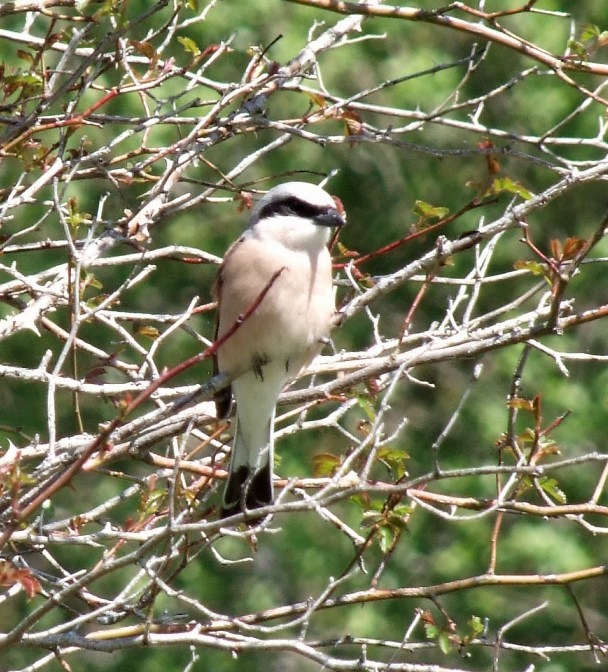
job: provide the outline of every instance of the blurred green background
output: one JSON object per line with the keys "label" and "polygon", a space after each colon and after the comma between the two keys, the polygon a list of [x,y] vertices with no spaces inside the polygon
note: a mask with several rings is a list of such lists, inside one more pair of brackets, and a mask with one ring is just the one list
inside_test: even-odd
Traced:
{"label": "blurred green background", "polygon": [[[349,219],[340,241],[363,255],[407,234],[418,219],[413,203],[420,200],[455,211],[473,197],[486,172],[486,159],[473,153],[484,137],[454,125],[428,124],[402,135],[403,148],[381,143],[317,144],[296,138],[257,163],[237,180],[245,188],[253,182],[262,190],[289,178],[315,181],[337,169],[327,188],[342,199]],[[278,518],[281,533],[262,537],[253,562],[221,566],[209,551],[180,574],[175,585],[212,609],[236,615],[307,599],[322,592],[330,576],[339,576],[352,560],[353,548],[339,531],[310,512]],[[366,20],[361,38],[321,56],[323,80],[332,95],[347,97],[371,86],[468,57],[474,45],[471,36],[425,24],[387,19]],[[232,37],[232,49],[204,73],[215,81],[240,81],[252,48],[269,46],[268,57],[284,65],[304,47],[313,22],[320,32],[338,19],[337,15],[276,0],[252,4],[223,0],[199,23],[182,32],[202,49]],[[513,80],[512,88],[487,100],[481,119],[486,126],[521,136],[540,136],[554,128],[585,99],[581,94],[541,69],[518,83],[513,78],[535,63],[496,45],[461,88],[462,98],[473,98]],[[449,523],[417,508],[382,576],[379,587],[431,585],[486,571],[494,518]],[[523,395],[542,395],[544,424],[569,410],[571,414],[552,435],[565,457],[605,450],[607,370],[593,363],[570,363],[567,379],[549,358],[534,350],[523,373]],[[509,620],[547,600],[548,607],[509,630],[507,640],[523,644],[586,643],[571,596],[563,588],[500,588],[458,591],[438,600],[463,634],[472,615],[488,620],[488,636]],[[507,515],[499,538],[498,573],[562,573],[604,563],[608,549],[605,535],[592,536],[573,520],[554,521]],[[392,422],[409,421],[394,448],[407,451],[411,478],[433,469],[431,447],[470,384],[475,361],[464,360],[416,369],[415,377],[433,383],[433,389],[405,379],[393,401]],[[483,371],[438,456],[444,470],[495,463],[495,444],[507,427],[506,400],[522,346],[484,355]],[[193,670],[318,670],[298,656],[261,651],[235,657],[225,652],[179,648],[126,650],[112,655],[78,653],[71,669],[183,671],[196,654]],[[306,637],[328,639],[349,634],[400,641],[418,608],[429,609],[441,623],[441,615],[430,601],[391,600],[317,613]],[[242,230],[247,216],[231,203],[208,204],[169,217],[153,230],[152,246],[191,245],[221,255]],[[172,313],[184,310],[195,295],[208,302],[216,268],[163,261],[145,283],[126,294],[122,309]],[[550,239],[591,235],[607,207],[606,185],[599,181],[581,187],[536,213],[529,223],[536,244],[546,252]],[[2,448],[9,439],[20,446],[25,436],[46,438],[46,393],[44,387],[5,378],[0,389]],[[410,79],[365,98],[366,103],[428,112],[445,102],[464,76],[463,65]],[[220,177],[211,164],[226,173],[242,159],[277,136],[273,130],[238,136],[209,150],[178,187],[194,193]],[[511,151],[499,159],[502,172],[536,193],[558,179],[537,146],[507,137],[501,140],[487,134],[499,146]],[[80,211],[93,214],[106,193],[105,217],[118,218],[126,207],[135,210],[148,185],[89,181],[69,185],[63,198],[76,198]],[[280,441],[280,475],[310,475],[315,452],[345,453],[351,446],[336,432],[315,431]],[[572,25],[565,17],[525,14],[504,19],[501,23],[553,53],[564,53]],[[0,343],[0,361],[35,368],[49,347],[56,353],[57,343],[51,335],[23,331]],[[384,335],[395,337],[421,284],[412,281],[372,306]],[[501,670],[521,670],[533,662],[543,672],[599,669],[590,654],[544,660],[516,651],[500,655]],[[453,649],[449,654],[395,652],[395,662],[419,661],[472,670],[490,670],[493,648],[476,647],[465,660]],[[75,481],[74,490],[60,493],[53,505],[67,516],[76,498],[81,508],[120,491],[124,484],[105,481],[103,492],[90,474]],[[542,343],[566,351],[606,353],[608,336],[600,324],[593,323]],[[606,578],[573,586],[594,632],[607,633]],[[604,270],[590,264],[569,289],[578,310],[605,302]],[[433,247],[434,233],[367,264],[363,270],[373,276],[390,273]],[[434,284],[416,312],[411,331],[422,331],[443,317],[454,288]],[[573,13],[577,30],[589,22],[605,29],[605,2],[538,2],[539,8]],[[605,109],[595,102],[550,135],[565,138],[594,138]],[[565,472],[558,483],[570,501],[588,501],[599,476],[588,464]],[[511,196],[502,194],[495,203],[467,213],[442,233],[452,239],[503,213]],[[365,348],[372,340],[370,321],[359,315],[333,337],[338,349]],[[515,231],[502,239],[492,263],[492,273],[511,270],[515,261],[531,257]],[[286,90],[272,97],[266,113],[271,120],[303,115],[312,101]],[[184,331],[159,352],[158,365],[173,366],[200,350],[200,342]],[[70,145],[98,148],[131,125],[81,128],[70,139]],[[170,79],[161,96],[174,96],[177,108],[196,98],[203,102],[193,113],[203,114],[218,94],[202,87],[185,93]],[[108,401],[84,398],[81,404],[89,432],[117,411]],[[603,148],[573,143],[553,151],[571,161],[600,161]],[[457,483],[460,496],[493,497],[495,480],[468,477]],[[22,274],[64,262],[65,251],[17,258]],[[383,555],[377,545],[364,558],[370,574],[357,573],[341,589],[366,589]],[[137,362],[137,354],[112,342],[113,333],[91,328],[88,340]],[[133,29],[128,38],[140,41],[170,18],[170,5]],[[163,125],[147,134],[149,148],[170,146],[184,130]],[[107,114],[141,116],[135,97],[119,97],[102,110]],[[15,51],[23,46],[0,40],[0,61],[8,68],[25,67]],[[38,659],[39,651],[17,649],[0,668],[12,669]],[[70,394],[65,394],[59,428],[64,436],[76,429]],[[67,567],[89,566],[91,550],[57,552]],[[527,278],[500,285],[500,303],[516,297],[530,283]],[[358,530],[362,513],[349,502],[336,506],[336,513]],[[0,188],[10,188],[19,165],[7,157],[0,166]],[[124,280],[109,268],[94,271],[104,293]],[[229,558],[250,555],[246,545],[226,538],[218,548]],[[0,629],[31,608],[24,598],[0,617]],[[381,127],[408,125],[409,120],[391,119],[370,112],[363,120]],[[49,217],[38,229],[39,239],[61,237],[58,222]],[[214,316],[200,315],[190,325],[211,340]],[[472,261],[463,254],[443,274],[460,278]],[[189,55],[177,41],[163,54],[185,65]],[[198,382],[211,373],[203,365],[179,378],[179,383]],[[343,123],[329,120],[312,129],[319,133],[342,134]],[[151,3],[133,0],[126,7],[127,17],[138,17]],[[479,313],[494,306],[498,298],[486,289],[479,303]],[[20,30],[23,18],[0,17],[0,28]],[[141,134],[120,144],[121,154],[138,148]],[[44,204],[27,206],[32,223],[45,214]],[[486,11],[519,6],[517,2],[485,2]],[[184,609],[168,599],[157,604],[158,612]],[[99,363],[83,356],[78,364],[83,375]],[[23,227],[24,221],[7,221],[2,233],[9,234]],[[352,431],[365,413],[352,410],[348,422]],[[449,119],[466,122],[473,111],[466,108]],[[119,575],[99,591],[114,595]],[[91,41],[103,38],[107,26],[101,20]],[[577,82],[593,88],[598,78],[577,76]],[[608,246],[603,241],[593,256],[608,255]],[[424,10],[439,7],[440,2],[417,2]],[[117,81],[116,71],[103,75],[109,86]],[[37,19],[36,30],[43,35],[47,19]],[[521,430],[534,421],[522,413]],[[0,318],[11,312],[11,307],[0,306]],[[414,639],[426,639],[419,624]],[[67,314],[55,318],[67,326]],[[593,60],[607,60],[600,50]]]}

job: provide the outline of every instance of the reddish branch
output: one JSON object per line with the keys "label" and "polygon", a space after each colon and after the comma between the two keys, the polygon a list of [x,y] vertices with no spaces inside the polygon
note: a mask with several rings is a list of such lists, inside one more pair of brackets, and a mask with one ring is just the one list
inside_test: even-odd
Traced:
{"label": "reddish branch", "polygon": [[5,154],[15,146],[21,143],[37,133],[49,130],[72,126],[77,127],[83,124],[90,115],[121,93],[120,88],[114,88],[107,93],[99,100],[82,113],[71,117],[67,119],[59,119],[55,121],[31,127],[9,142],[2,146],[2,153]]}
{"label": "reddish branch", "polygon": [[107,449],[111,434],[162,385],[191,367],[214,355],[219,347],[229,339],[255,311],[285,268],[281,268],[275,272],[252,305],[241,315],[222,337],[217,339],[204,351],[190,358],[164,373],[155,380],[123,409],[121,414],[114,418],[94,440],[68,468],[60,474],[28,503],[21,509],[14,511],[14,517],[10,524],[6,526],[0,538],[0,550],[7,543],[16,527],[36,510],[57,491],[69,484],[74,477],[93,454]]}

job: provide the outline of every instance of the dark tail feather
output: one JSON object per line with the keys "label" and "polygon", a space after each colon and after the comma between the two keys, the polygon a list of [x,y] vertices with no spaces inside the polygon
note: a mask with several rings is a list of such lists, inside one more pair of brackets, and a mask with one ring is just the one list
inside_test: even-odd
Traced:
{"label": "dark tail feather", "polygon": [[216,407],[216,417],[219,419],[226,419],[230,413],[232,402],[232,398],[231,387],[229,386],[214,394],[214,399]]}
{"label": "dark tail feather", "polygon": [[272,504],[273,500],[272,476],[269,464],[267,464],[250,476],[250,469],[244,465],[229,474],[228,480],[224,492],[221,514],[222,519],[237,514]]}
{"label": "dark tail feather", "polygon": [[[214,399],[216,407],[216,417],[219,419],[223,419],[227,418],[230,412],[232,404],[232,391],[230,385],[220,390],[214,395]],[[214,376],[220,373],[219,366],[217,359],[217,356],[214,356],[212,370]],[[218,337],[217,324],[216,327],[215,340]]]}

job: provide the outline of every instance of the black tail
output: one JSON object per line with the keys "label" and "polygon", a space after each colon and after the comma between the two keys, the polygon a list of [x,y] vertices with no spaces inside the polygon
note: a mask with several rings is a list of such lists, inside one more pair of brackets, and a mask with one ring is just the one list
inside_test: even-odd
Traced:
{"label": "black tail", "polygon": [[249,467],[241,466],[230,473],[224,491],[221,517],[225,518],[239,513],[257,509],[261,507],[271,505],[273,501],[272,476],[269,463],[261,468],[251,475]]}

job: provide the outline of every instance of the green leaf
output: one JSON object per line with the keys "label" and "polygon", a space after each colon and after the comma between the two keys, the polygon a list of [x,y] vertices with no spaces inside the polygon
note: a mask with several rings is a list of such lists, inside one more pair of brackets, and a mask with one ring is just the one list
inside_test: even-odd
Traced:
{"label": "green leaf", "polygon": [[68,199],[67,204],[68,213],[66,216],[66,221],[72,229],[77,230],[79,226],[91,223],[92,219],[91,215],[88,213],[80,211],[76,198],[72,197]]}
{"label": "green leaf", "polygon": [[393,517],[397,517],[399,520],[401,525],[405,527],[406,521],[412,513],[413,509],[411,505],[403,504],[399,504],[392,509],[391,521],[393,521]]}
{"label": "green leaf", "polygon": [[378,459],[384,464],[393,472],[398,480],[407,474],[406,466],[408,458],[410,457],[408,453],[402,450],[395,450],[385,446],[378,451]]}
{"label": "green leaf", "polygon": [[572,39],[567,41],[567,46],[572,55],[579,59],[583,61],[587,60],[588,56],[587,50],[582,42]]}
{"label": "green leaf", "polygon": [[103,289],[103,283],[99,280],[93,274],[87,273],[85,278],[84,283],[87,287],[91,287],[95,289]]}
{"label": "green leaf", "polygon": [[586,24],[583,29],[581,35],[581,40],[585,41],[599,38],[601,32],[598,26],[593,24]]}
{"label": "green leaf", "polygon": [[552,439],[546,437],[542,437],[540,443],[540,448],[539,455],[542,455],[542,457],[549,455],[557,455],[561,454],[560,447],[558,443]]}
{"label": "green leaf", "polygon": [[[101,293],[94,296],[86,300],[86,305],[90,308],[95,308],[108,299],[109,294],[105,293]],[[109,305],[114,305],[117,301],[112,301]]]}
{"label": "green leaf", "polygon": [[376,412],[375,408],[373,404],[368,397],[360,394],[357,398],[358,406],[364,411],[367,418],[370,422],[374,421],[376,416]]}
{"label": "green leaf", "polygon": [[146,325],[142,324],[143,325],[138,325],[136,329],[134,327],[134,332],[138,335],[140,335],[155,341],[159,337],[160,333],[157,328],[150,325]]}
{"label": "green leaf", "polygon": [[360,525],[363,528],[367,528],[372,527],[379,524],[384,520],[384,516],[377,512],[378,506],[378,501],[373,501],[367,508],[364,514]]}
{"label": "green leaf", "polygon": [[378,452],[378,456],[383,459],[387,461],[393,461],[398,462],[406,460],[410,458],[410,455],[406,451],[398,449],[393,449],[389,447],[382,447]]}
{"label": "green leaf", "polygon": [[182,45],[186,52],[193,54],[193,56],[197,56],[201,53],[200,49],[194,40],[188,37],[179,36],[176,40]]}
{"label": "green leaf", "polygon": [[415,202],[414,213],[425,218],[434,218],[441,219],[449,214],[449,208],[441,206],[434,206],[421,200],[416,200]]}
{"label": "green leaf", "polygon": [[528,200],[532,198],[534,194],[517,182],[508,177],[501,177],[494,179],[489,191],[494,194],[498,194],[504,192],[512,193],[519,196],[524,200]]}
{"label": "green leaf", "polygon": [[385,553],[391,549],[396,540],[397,534],[397,530],[390,525],[384,525],[379,528],[379,535],[380,533],[379,541],[380,549]]}
{"label": "green leaf", "polygon": [[484,630],[484,625],[481,619],[477,616],[473,615],[467,623],[469,628],[468,642],[483,634]]}
{"label": "green leaf", "polygon": [[141,513],[147,515],[156,514],[161,509],[165,502],[167,497],[167,492],[163,489],[156,489],[142,497],[142,502]]}
{"label": "green leaf", "polygon": [[437,640],[440,648],[443,654],[446,655],[450,652],[451,648],[451,644],[449,636],[447,632],[441,632],[438,636]]}
{"label": "green leaf", "polygon": [[529,444],[534,443],[537,439],[537,435],[534,429],[530,427],[526,427],[518,436],[518,441],[524,444]]}
{"label": "green leaf", "polygon": [[546,265],[542,263],[535,261],[519,260],[514,262],[513,267],[517,270],[526,270],[534,275],[544,277],[549,280],[549,273]]}
{"label": "green leaf", "polygon": [[397,531],[400,532],[407,529],[409,518],[412,512],[412,508],[407,505],[399,505],[390,511],[387,518],[388,523]]}
{"label": "green leaf", "polygon": [[77,229],[80,225],[90,223],[91,219],[90,214],[86,213],[77,212],[69,215],[65,218],[67,222],[72,229]]}
{"label": "green leaf", "polygon": [[508,408],[533,412],[535,409],[534,401],[532,400],[519,397],[515,397],[508,400],[507,404]]}
{"label": "green leaf", "polygon": [[319,453],[312,456],[313,470],[313,476],[316,478],[332,476],[340,465],[340,457],[330,453]]}
{"label": "green leaf", "polygon": [[368,511],[370,507],[370,500],[368,495],[364,494],[365,495],[355,495],[350,498],[350,502],[351,501],[365,511]]}
{"label": "green leaf", "polygon": [[553,500],[559,504],[567,504],[567,497],[563,491],[560,488],[556,479],[545,477],[541,477],[538,482],[543,491],[547,493]]}
{"label": "green leaf", "polygon": [[24,88],[29,87],[32,89],[41,89],[43,82],[41,76],[35,72],[27,72],[23,73],[9,75],[5,75],[2,82],[4,86],[7,84],[15,88]]}

